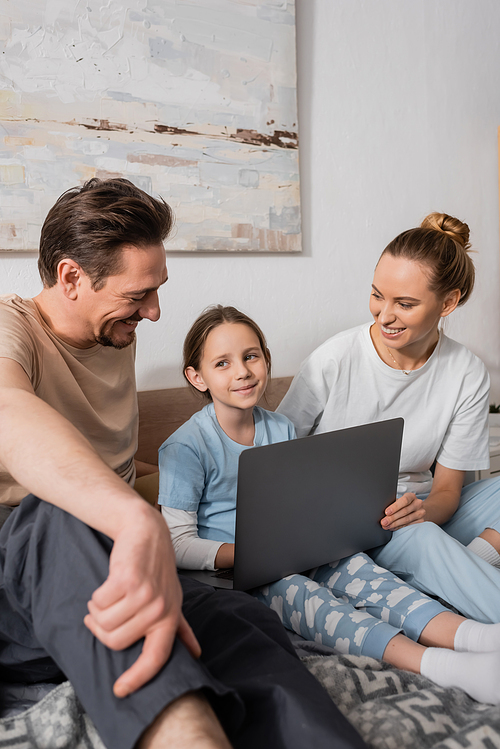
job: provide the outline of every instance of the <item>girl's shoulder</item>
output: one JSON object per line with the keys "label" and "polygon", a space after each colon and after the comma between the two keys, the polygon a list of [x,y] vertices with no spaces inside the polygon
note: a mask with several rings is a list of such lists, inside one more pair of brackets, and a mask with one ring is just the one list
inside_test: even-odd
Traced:
{"label": "girl's shoulder", "polygon": [[280,413],[273,411],[268,410],[259,406],[255,406],[254,411],[255,419],[259,418],[267,423],[273,423],[287,426],[292,423],[286,416]]}
{"label": "girl's shoulder", "polygon": [[194,414],[183,424],[165,440],[159,449],[162,450],[166,447],[176,444],[181,444],[188,447],[192,447],[200,443],[200,439],[205,442],[207,434],[214,431],[213,415],[214,411],[213,403],[209,403]]}
{"label": "girl's shoulder", "polygon": [[[295,438],[295,427],[288,417],[283,414],[275,412],[256,406],[254,410],[254,418],[256,426],[256,442],[262,443],[263,438],[273,442],[291,439]],[[266,439],[263,434],[268,434]]]}

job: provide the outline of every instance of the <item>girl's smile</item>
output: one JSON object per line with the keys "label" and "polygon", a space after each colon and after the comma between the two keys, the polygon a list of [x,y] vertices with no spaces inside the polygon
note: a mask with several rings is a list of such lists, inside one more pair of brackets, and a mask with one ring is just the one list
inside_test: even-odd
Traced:
{"label": "girl's smile", "polygon": [[239,388],[235,388],[234,391],[243,395],[253,392],[254,388],[256,387],[256,383],[252,383],[254,384],[249,384],[241,387]]}

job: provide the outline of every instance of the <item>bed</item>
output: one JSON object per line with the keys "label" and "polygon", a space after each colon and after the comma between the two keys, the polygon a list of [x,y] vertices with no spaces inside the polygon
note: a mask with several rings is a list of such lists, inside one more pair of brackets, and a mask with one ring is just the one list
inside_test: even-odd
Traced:
{"label": "bed", "polygon": [[[478,704],[459,689],[442,689],[423,677],[398,670],[384,663],[367,657],[338,655],[328,648],[302,639],[291,632],[290,637],[299,657],[324,686],[333,700],[355,727],[369,746],[378,749],[427,749],[500,748],[500,708]],[[103,749],[103,745],[91,721],[85,714],[69,682],[60,685],[16,686],[1,694],[0,749]],[[157,450],[162,441],[205,403],[187,388],[173,388],[139,393],[140,422],[138,460],[156,464]],[[273,410],[288,389],[291,378],[272,379],[264,406]],[[143,481],[147,492],[154,492],[155,480],[153,476]]]}

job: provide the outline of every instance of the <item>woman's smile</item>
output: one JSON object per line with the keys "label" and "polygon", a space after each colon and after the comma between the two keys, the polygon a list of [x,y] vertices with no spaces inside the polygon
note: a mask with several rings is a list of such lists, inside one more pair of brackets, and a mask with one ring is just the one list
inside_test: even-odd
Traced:
{"label": "woman's smile", "polygon": [[395,328],[390,328],[381,324],[380,326],[383,334],[391,337],[392,338],[405,331],[406,329],[405,327]]}

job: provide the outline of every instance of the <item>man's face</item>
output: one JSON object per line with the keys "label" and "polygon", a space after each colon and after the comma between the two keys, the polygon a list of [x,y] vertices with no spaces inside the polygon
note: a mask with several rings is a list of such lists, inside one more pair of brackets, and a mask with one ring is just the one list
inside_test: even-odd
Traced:
{"label": "man's face", "polygon": [[135,329],[140,321],[145,318],[154,321],[159,320],[160,312],[157,289],[168,279],[164,246],[160,244],[139,248],[132,246],[125,246],[122,250],[122,269],[120,273],[108,277],[104,286],[97,291],[92,289],[90,279],[84,273],[79,291],[80,311],[85,327],[84,340],[88,346],[98,343],[120,349],[129,345],[135,340]]}

